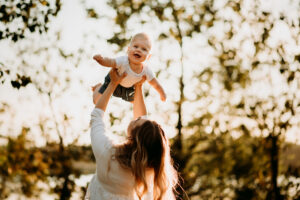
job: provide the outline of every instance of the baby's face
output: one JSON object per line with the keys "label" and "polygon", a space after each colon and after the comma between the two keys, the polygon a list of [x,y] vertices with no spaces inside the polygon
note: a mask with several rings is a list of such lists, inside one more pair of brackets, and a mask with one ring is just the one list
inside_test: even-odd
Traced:
{"label": "baby's face", "polygon": [[151,47],[150,41],[145,38],[141,37],[136,37],[131,43],[128,49],[128,53],[129,61],[136,64],[144,62],[148,57],[150,53]]}

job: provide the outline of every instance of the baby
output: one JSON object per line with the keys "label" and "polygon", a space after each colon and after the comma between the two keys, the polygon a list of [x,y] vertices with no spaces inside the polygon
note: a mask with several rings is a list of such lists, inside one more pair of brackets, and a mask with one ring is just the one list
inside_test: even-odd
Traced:
{"label": "baby", "polygon": [[[150,85],[160,94],[160,99],[165,102],[166,98],[166,95],[162,87],[149,67],[149,66],[143,63],[151,57],[150,51],[151,49],[151,42],[147,34],[143,33],[139,33],[134,35],[131,41],[127,51],[127,55],[125,56],[118,57],[115,59],[103,57],[99,54],[95,55],[93,58],[100,64],[104,66],[109,67],[116,68],[119,74],[123,74],[125,72],[127,75],[117,87],[112,96],[120,97],[126,101],[132,102],[134,98],[134,84],[138,82],[145,76]],[[110,81],[109,73],[105,78],[105,83],[96,85],[93,89],[99,92],[94,99],[94,104],[100,98],[99,94],[103,94],[108,85]]]}

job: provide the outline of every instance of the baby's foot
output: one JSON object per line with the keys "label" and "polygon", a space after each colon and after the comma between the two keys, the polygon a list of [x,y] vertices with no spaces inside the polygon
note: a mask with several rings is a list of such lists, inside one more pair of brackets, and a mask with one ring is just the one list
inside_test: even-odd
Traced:
{"label": "baby's foot", "polygon": [[[99,88],[102,86],[102,83],[99,83],[93,86],[92,87],[92,91],[96,91],[95,90],[98,86]],[[99,86],[100,86],[100,87],[99,87]]]}

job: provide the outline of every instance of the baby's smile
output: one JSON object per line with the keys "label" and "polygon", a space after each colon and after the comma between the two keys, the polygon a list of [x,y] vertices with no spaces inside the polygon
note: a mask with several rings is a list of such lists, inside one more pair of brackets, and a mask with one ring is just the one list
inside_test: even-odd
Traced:
{"label": "baby's smile", "polygon": [[137,54],[139,53],[134,53],[134,57],[139,58],[141,58],[141,55]]}

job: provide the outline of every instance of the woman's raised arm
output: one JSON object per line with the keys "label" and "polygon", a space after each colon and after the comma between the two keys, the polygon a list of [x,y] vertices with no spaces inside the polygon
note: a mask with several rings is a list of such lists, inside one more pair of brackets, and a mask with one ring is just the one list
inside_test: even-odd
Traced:
{"label": "woman's raised arm", "polygon": [[105,111],[110,98],[117,86],[127,74],[125,73],[124,73],[120,76],[118,75],[117,70],[118,69],[114,68],[110,71],[110,76],[111,80],[108,86],[96,104],[96,106],[95,107],[103,110],[104,111]]}
{"label": "woman's raised arm", "polygon": [[135,84],[135,93],[133,103],[133,109],[134,119],[138,119],[136,118],[147,115],[147,112],[144,100],[142,88],[142,85],[146,79],[145,75],[142,80]]}

